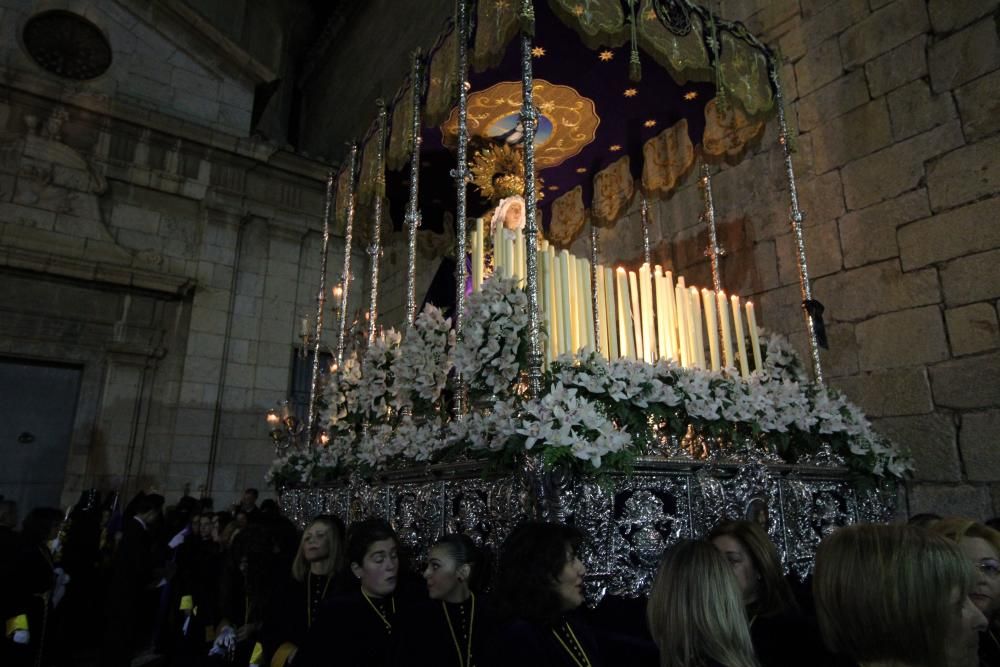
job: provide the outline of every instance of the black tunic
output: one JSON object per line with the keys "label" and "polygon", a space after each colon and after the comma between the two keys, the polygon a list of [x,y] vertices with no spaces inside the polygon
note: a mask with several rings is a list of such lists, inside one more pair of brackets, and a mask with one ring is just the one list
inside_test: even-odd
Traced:
{"label": "black tunic", "polygon": [[[387,628],[383,618],[395,627],[400,602],[394,597],[366,599],[359,588],[351,592],[335,595],[325,601],[318,616],[314,621],[294,661],[295,667],[326,667],[334,663],[339,667],[382,667],[387,664],[390,648],[391,629]],[[381,618],[372,605],[379,609]]]}
{"label": "black tunic", "polygon": [[[391,655],[388,664],[418,667],[441,667],[478,665],[483,664],[482,656],[486,654],[488,640],[495,628],[495,619],[489,597],[483,594],[477,594],[459,605],[426,599],[412,604],[398,616],[398,629],[394,626]],[[466,659],[471,653],[471,660]]]}
{"label": "black tunic", "polygon": [[806,664],[814,664],[817,652],[822,651],[823,647],[818,635],[803,619],[780,615],[776,616],[753,618],[750,627],[751,638],[755,653],[762,667],[794,667]]}
{"label": "black tunic", "polygon": [[[535,623],[522,619],[516,619],[499,628],[490,641],[487,653],[483,656],[482,667],[568,667],[577,667],[583,661],[575,660],[563,644],[576,649],[568,632],[570,628],[591,667],[600,667],[605,664],[591,630],[578,614],[568,614],[553,626]],[[559,633],[562,643],[553,632],[554,628]]]}
{"label": "black tunic", "polygon": [[980,667],[1000,667],[1000,632],[991,628],[985,632],[981,633],[979,637],[979,655]]}
{"label": "black tunic", "polygon": [[129,664],[135,651],[150,643],[160,594],[154,572],[156,561],[153,538],[146,526],[135,518],[125,519],[122,538],[114,557],[105,610],[106,618],[102,664],[112,667]]}
{"label": "black tunic", "polygon": [[643,596],[631,599],[607,594],[594,609],[581,609],[580,612],[592,630],[601,655],[611,664],[635,667],[659,667],[660,663],[659,651],[649,631],[646,617],[647,599]]}
{"label": "black tunic", "polygon": [[270,660],[281,647],[287,644],[298,649],[305,641],[310,627],[320,616],[324,601],[332,597],[335,590],[333,576],[321,575],[313,575],[309,573],[303,582],[290,578],[282,588],[264,621],[262,633],[264,653]]}

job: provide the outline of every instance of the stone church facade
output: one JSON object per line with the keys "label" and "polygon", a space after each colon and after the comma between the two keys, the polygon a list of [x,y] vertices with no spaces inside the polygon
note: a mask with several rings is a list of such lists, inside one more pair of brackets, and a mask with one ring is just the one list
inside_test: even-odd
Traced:
{"label": "stone church facade", "polygon": [[[243,486],[259,486],[272,455],[262,412],[287,396],[301,318],[315,309],[326,164],[250,135],[255,87],[277,75],[181,2],[29,2],[3,0],[0,11],[0,346],[9,382],[2,390],[6,405],[18,404],[21,380],[31,385],[39,367],[62,364],[78,370],[78,393],[68,402],[51,402],[44,394],[8,416],[0,487],[18,486],[23,504],[71,502],[84,488],[156,488],[172,499],[184,491],[218,495],[226,504]],[[82,16],[105,35],[111,50],[110,68],[95,78],[77,82],[46,70],[30,56],[22,34],[32,16],[61,9]],[[44,423],[68,416],[70,429],[45,442]]]}
{"label": "stone church facade", "polygon": [[[0,385],[7,413],[0,413],[2,458],[0,490],[18,482],[27,497],[67,503],[84,488],[156,487],[172,499],[185,489],[210,493],[226,502],[243,486],[259,486],[272,454],[262,414],[294,389],[300,320],[315,309],[324,182],[329,164],[344,157],[343,142],[362,134],[373,120],[376,97],[391,98],[409,67],[409,51],[432,43],[454,3],[340,0],[297,59],[288,57],[288,44],[301,39],[280,14],[311,3],[192,0],[0,0],[0,372],[26,385]],[[913,450],[918,472],[904,495],[904,510],[989,516],[1000,513],[1000,225],[998,215],[1000,46],[995,25],[997,2],[954,3],[947,0],[726,0],[722,10],[781,49],[786,97],[797,132],[795,157],[815,297],[824,303],[832,348],[822,354],[827,379],[861,405],[879,429]],[[795,257],[789,230],[784,173],[773,123],[759,147],[739,165],[718,167],[713,181],[720,224],[725,288],[756,299],[764,326],[786,333],[804,349]],[[23,35],[30,19],[52,9],[76,13],[101,30],[112,50],[108,71],[84,81],[69,79],[39,65]],[[699,190],[693,181],[668,201],[654,203],[652,239],[657,259],[700,284],[709,284]],[[18,421],[41,369],[67,370],[69,404],[31,400],[44,417],[71,413],[66,439],[48,442]],[[389,326],[400,321],[405,254],[400,235],[388,236],[380,321]],[[602,261],[633,261],[641,251],[636,212],[602,236]],[[448,239],[423,238],[418,276],[429,281]],[[366,255],[356,247],[352,305],[363,300]],[[334,282],[343,256],[343,241],[335,238],[329,254]],[[26,483],[13,479],[25,471],[49,470]],[[261,88],[277,80],[276,93],[265,99]],[[587,254],[586,239],[576,240],[574,252]],[[294,124],[299,151],[287,143]]]}

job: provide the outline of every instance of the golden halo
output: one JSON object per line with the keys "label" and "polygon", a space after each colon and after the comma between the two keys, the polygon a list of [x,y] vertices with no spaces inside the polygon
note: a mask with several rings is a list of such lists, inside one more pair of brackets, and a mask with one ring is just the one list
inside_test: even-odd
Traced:
{"label": "golden halo", "polygon": [[[583,148],[594,140],[600,121],[594,102],[568,86],[553,84],[543,79],[536,79],[534,83],[534,101],[540,112],[535,144],[536,168],[540,170],[556,166],[580,153]],[[468,102],[468,129],[471,136],[485,137],[493,141],[517,145],[520,139],[519,116],[522,101],[521,82],[508,81],[498,83],[484,90],[470,94]],[[458,114],[456,107],[441,126],[445,145],[451,147],[456,145]]]}

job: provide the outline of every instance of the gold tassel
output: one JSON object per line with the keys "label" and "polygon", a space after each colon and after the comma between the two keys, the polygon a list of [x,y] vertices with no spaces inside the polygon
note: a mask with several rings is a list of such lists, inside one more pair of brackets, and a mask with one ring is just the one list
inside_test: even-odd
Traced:
{"label": "gold tassel", "polygon": [[641,64],[638,51],[633,42],[633,47],[630,59],[629,68],[629,77],[632,82],[641,82]]}

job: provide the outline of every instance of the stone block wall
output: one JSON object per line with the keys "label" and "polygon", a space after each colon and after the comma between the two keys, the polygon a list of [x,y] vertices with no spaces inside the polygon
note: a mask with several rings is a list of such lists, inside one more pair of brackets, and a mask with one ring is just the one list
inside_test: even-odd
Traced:
{"label": "stone block wall", "polygon": [[249,134],[258,73],[224,65],[225,59],[206,54],[202,42],[208,38],[186,20],[198,20],[195,14],[178,15],[165,8],[140,2],[92,2],[85,0],[1,0],[0,5],[0,62],[5,63],[5,73],[9,81],[22,84],[39,83],[37,76],[43,71],[23,48],[21,33],[27,20],[41,11],[66,10],[83,16],[100,29],[111,47],[112,59],[109,70],[95,79],[84,82],[62,83],[51,92],[70,97],[77,93],[100,93],[106,104],[125,103],[146,110],[164,112],[181,119],[241,136]]}
{"label": "stone block wall", "polygon": [[[1000,339],[997,309],[1000,298],[1000,148],[998,3],[937,0],[749,0],[724,4],[729,17],[740,20],[783,54],[781,73],[791,122],[796,130],[794,164],[805,221],[805,239],[814,296],[825,305],[831,348],[821,354],[827,380],[860,404],[882,432],[911,449],[918,469],[907,493],[909,512],[959,513],[980,518],[1000,514]],[[714,167],[713,186],[722,242],[728,252],[722,266],[724,288],[757,299],[764,326],[789,334],[800,350],[806,352],[794,247],[788,221],[788,194],[773,122],[757,151],[735,167]],[[652,206],[656,259],[700,284],[709,284],[706,230],[698,222],[702,196],[692,181],[672,199]],[[642,253],[636,205],[627,221],[602,236],[604,260],[636,262]],[[588,245],[578,239],[575,251],[585,253]]]}
{"label": "stone block wall", "polygon": [[[196,32],[144,2],[26,2],[0,0],[0,30],[12,35],[31,13],[49,8],[76,10],[109,32],[113,46],[143,32],[150,39],[134,40],[134,51],[115,53],[119,68],[88,83],[61,80],[29,62],[17,40],[0,42],[0,296],[0,356],[82,366],[82,384],[61,500],[72,503],[85,488],[125,491],[155,488],[173,502],[183,490],[212,492],[219,505],[228,505],[247,485],[265,489],[263,475],[273,457],[263,413],[288,395],[302,316],[315,319],[320,260],[323,187],[328,166],[248,135],[253,85],[237,77],[224,45],[204,43]],[[229,123],[199,102],[194,78],[174,74],[184,67],[162,53],[170,50],[208,68],[219,80],[215,101],[245,104],[246,122]],[[193,114],[170,103],[130,94],[133,79],[166,76],[157,89],[171,100],[184,100],[202,109]],[[342,239],[332,238],[329,253],[329,286],[337,281],[344,253]],[[336,335],[329,300],[322,345],[332,349]],[[362,286],[355,281],[349,301],[360,304]],[[364,253],[354,252],[354,267],[365,267]],[[242,81],[240,91],[224,88]]]}

